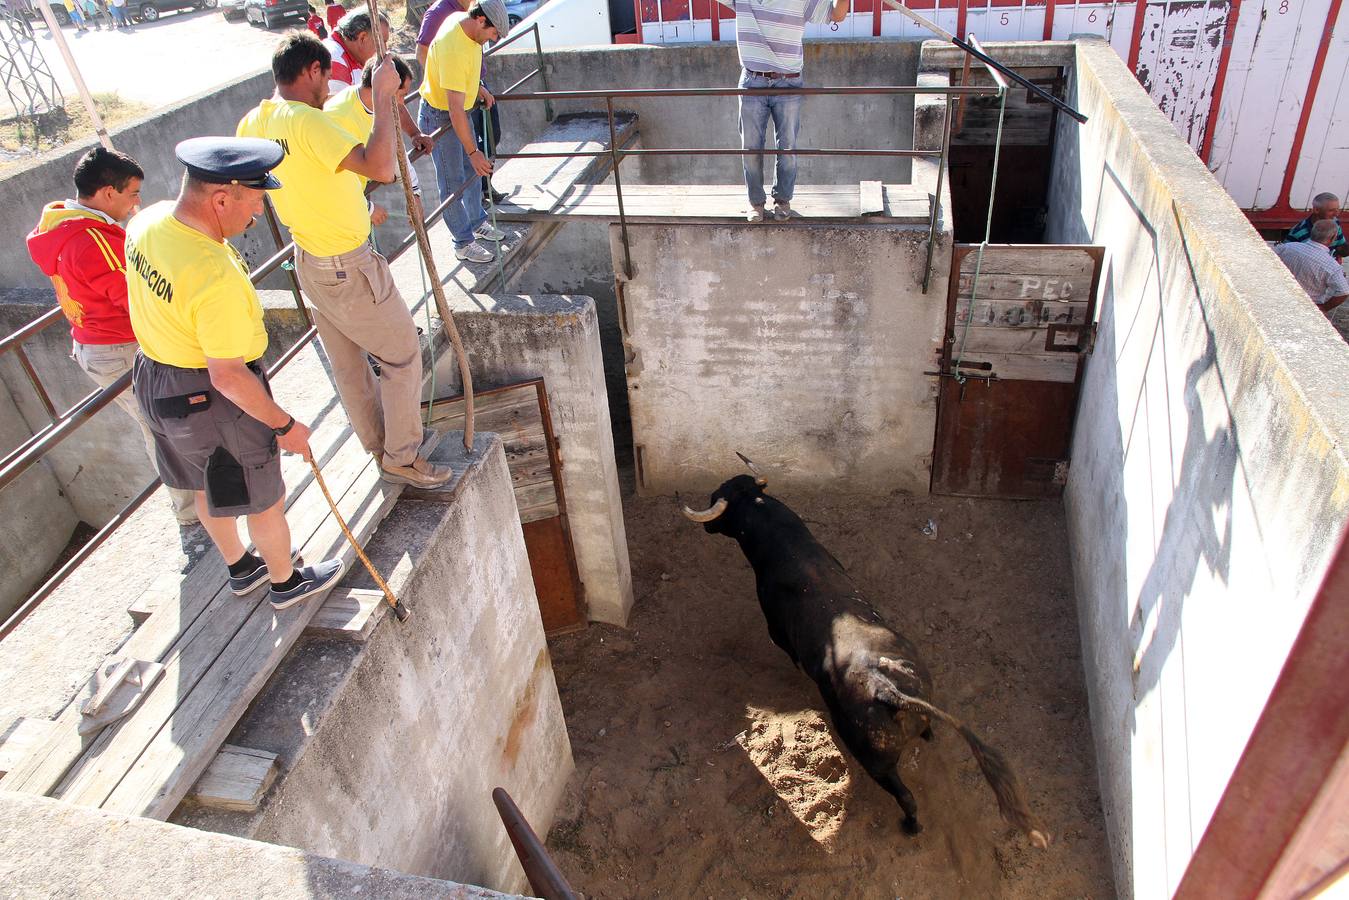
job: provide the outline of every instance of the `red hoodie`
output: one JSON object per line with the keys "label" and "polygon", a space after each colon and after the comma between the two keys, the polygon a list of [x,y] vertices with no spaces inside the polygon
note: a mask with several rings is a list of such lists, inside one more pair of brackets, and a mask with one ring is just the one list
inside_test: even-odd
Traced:
{"label": "red hoodie", "polygon": [[57,201],[46,205],[38,224],[27,239],[30,256],[43,272],[51,278],[59,302],[72,327],[72,338],[81,344],[96,345],[121,344],[135,341],[128,310],[124,252],[125,234],[123,229],[92,212],[69,205],[69,201]]}

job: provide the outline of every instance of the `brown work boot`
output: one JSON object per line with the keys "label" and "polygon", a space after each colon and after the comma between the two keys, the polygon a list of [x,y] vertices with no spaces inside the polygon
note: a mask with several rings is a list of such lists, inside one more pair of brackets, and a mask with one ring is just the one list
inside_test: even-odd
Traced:
{"label": "brown work boot", "polygon": [[451,466],[434,464],[425,458],[418,456],[410,466],[381,466],[381,478],[387,482],[398,483],[420,488],[431,489],[441,487],[448,483],[454,475]]}

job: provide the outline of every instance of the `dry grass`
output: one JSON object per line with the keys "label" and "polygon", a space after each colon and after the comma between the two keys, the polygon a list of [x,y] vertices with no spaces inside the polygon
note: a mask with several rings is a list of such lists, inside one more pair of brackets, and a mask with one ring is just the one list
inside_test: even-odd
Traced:
{"label": "dry grass", "polygon": [[[36,155],[93,137],[95,133],[91,118],[78,97],[67,98],[64,109],[39,117],[36,122],[28,118],[10,119],[0,123],[0,174],[18,167]],[[110,128],[145,115],[154,109],[148,105],[125,99],[115,92],[94,94],[95,105],[106,126]]]}

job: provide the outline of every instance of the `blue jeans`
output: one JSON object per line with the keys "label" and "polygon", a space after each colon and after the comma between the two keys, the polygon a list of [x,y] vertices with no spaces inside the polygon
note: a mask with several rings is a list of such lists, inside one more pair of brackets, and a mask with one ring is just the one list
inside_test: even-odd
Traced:
{"label": "blue jeans", "polygon": [[[446,207],[444,217],[457,249],[474,242],[473,231],[487,219],[482,204],[482,186],[457,135],[451,128],[436,143],[432,152],[440,198],[442,203],[472,176],[472,182],[462,195]],[[423,133],[430,134],[450,122],[450,114],[434,107],[422,100],[418,115],[418,126]]]}
{"label": "blue jeans", "polygon": [[[740,96],[740,131],[743,149],[756,149],[765,147],[767,123],[772,118],[778,150],[795,150],[800,123],[802,95],[756,97]],[[797,158],[795,154],[776,155],[776,174],[773,195],[775,201],[790,201],[793,197],[797,174]],[[763,154],[742,156],[744,175],[751,205],[762,206],[766,203],[763,173]],[[743,69],[739,87],[743,89],[770,88],[798,88],[804,85],[801,77],[772,79],[751,74]]]}

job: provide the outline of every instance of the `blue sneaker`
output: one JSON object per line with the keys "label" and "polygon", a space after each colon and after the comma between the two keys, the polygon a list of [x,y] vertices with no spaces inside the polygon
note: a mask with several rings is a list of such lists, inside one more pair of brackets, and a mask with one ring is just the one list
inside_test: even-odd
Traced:
{"label": "blue sneaker", "polygon": [[283,591],[273,586],[269,591],[269,598],[274,610],[283,610],[313,595],[324,591],[335,585],[345,570],[345,564],[339,559],[329,559],[311,566],[300,567],[294,571],[300,576],[299,582],[293,587]]}
{"label": "blue sneaker", "polygon": [[[231,591],[237,596],[245,596],[267,580],[267,566],[259,557],[259,565],[251,571],[240,576],[229,576],[228,580]],[[293,565],[300,561],[300,549],[292,547],[291,552],[291,561]]]}

